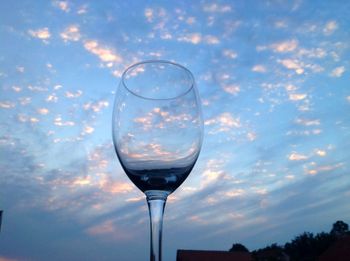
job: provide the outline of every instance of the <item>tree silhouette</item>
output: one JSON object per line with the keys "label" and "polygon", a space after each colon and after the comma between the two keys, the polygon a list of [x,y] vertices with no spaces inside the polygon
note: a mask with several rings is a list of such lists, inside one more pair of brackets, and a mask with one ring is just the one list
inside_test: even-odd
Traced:
{"label": "tree silhouette", "polygon": [[239,243],[234,243],[229,251],[230,252],[249,252],[249,250],[243,245]]}
{"label": "tree silhouette", "polygon": [[336,237],[340,237],[345,235],[349,232],[349,228],[348,224],[344,222],[339,220],[334,223],[331,231],[330,234]]}

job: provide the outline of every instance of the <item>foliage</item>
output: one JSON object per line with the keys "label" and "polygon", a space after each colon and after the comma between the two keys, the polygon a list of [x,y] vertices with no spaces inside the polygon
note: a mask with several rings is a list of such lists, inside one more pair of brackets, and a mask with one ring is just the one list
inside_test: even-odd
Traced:
{"label": "foliage", "polygon": [[[254,260],[263,261],[285,260],[296,261],[310,261],[315,260],[335,242],[341,237],[346,235],[350,235],[349,228],[348,224],[342,221],[336,221],[333,225],[332,229],[329,233],[323,232],[319,233],[315,235],[309,232],[304,232],[285,244],[284,246],[280,246],[276,244],[273,244],[264,248],[253,251],[252,254]],[[232,245],[231,252],[236,251],[240,251],[249,252],[247,248],[241,244],[237,243]]]}
{"label": "foliage", "polygon": [[229,251],[230,252],[249,252],[249,250],[243,245],[239,243],[234,243]]}

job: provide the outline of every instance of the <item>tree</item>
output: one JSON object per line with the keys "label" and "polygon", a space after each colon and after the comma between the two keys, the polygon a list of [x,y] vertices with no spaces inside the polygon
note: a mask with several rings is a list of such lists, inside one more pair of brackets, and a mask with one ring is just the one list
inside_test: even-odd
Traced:
{"label": "tree", "polygon": [[229,251],[230,252],[248,252],[249,254],[249,250],[243,245],[239,243],[234,243]]}
{"label": "tree", "polygon": [[334,223],[331,231],[330,234],[334,236],[339,237],[343,236],[349,232],[349,228],[348,224],[344,222],[339,220]]}

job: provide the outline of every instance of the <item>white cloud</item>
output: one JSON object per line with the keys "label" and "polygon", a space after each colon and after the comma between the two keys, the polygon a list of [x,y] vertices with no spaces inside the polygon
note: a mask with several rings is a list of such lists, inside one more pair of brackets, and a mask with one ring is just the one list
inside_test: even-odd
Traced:
{"label": "white cloud", "polygon": [[239,118],[235,118],[228,112],[224,112],[216,117],[205,121],[204,124],[207,125],[211,125],[215,124],[219,125],[219,129],[216,130],[216,132],[225,132],[229,131],[233,128],[237,128],[241,127],[241,123]]}
{"label": "white cloud", "polygon": [[102,101],[99,101],[95,103],[93,103],[89,102],[83,105],[83,109],[86,110],[93,110],[91,111],[97,112],[101,111],[103,108],[107,108],[109,105],[108,101],[100,100]]}
{"label": "white cloud", "polygon": [[341,77],[344,72],[345,72],[345,67],[343,66],[339,66],[341,67],[338,67],[332,70],[331,75],[330,73],[331,77]]}
{"label": "white cloud", "polygon": [[227,5],[221,5],[214,3],[210,4],[207,4],[203,6],[203,8],[204,12],[217,13],[223,13],[230,12],[232,10],[231,6]]}
{"label": "white cloud", "polygon": [[0,108],[5,109],[10,109],[15,107],[15,103],[8,101],[0,101]]}
{"label": "white cloud", "polygon": [[300,125],[309,126],[316,126],[320,125],[320,121],[319,119],[311,120],[298,118],[295,122]]}
{"label": "white cloud", "polygon": [[46,115],[50,112],[49,111],[47,108],[40,108],[36,111],[40,114],[42,115]]}
{"label": "white cloud", "polygon": [[73,126],[76,124],[72,121],[67,121],[63,122],[61,116],[57,116],[54,120],[54,124],[57,126]]}
{"label": "white cloud", "polygon": [[228,49],[224,49],[222,52],[222,55],[226,57],[231,59],[235,59],[237,57],[237,53],[232,50]]}
{"label": "white cloud", "polygon": [[334,32],[338,27],[338,25],[336,21],[333,20],[328,22],[327,23],[324,28],[323,31],[325,35],[330,35],[334,33]]}
{"label": "white cloud", "polygon": [[21,92],[22,90],[22,88],[18,86],[12,86],[12,89],[16,92]]}
{"label": "white cloud", "polygon": [[154,14],[153,9],[149,8],[146,8],[144,12],[144,14],[148,22],[152,22],[154,17]]}
{"label": "white cloud", "polygon": [[239,85],[231,84],[229,85],[227,85],[223,86],[224,91],[231,94],[236,95],[240,92],[240,87]]}
{"label": "white cloud", "polygon": [[60,35],[61,37],[65,42],[70,41],[79,41],[81,37],[80,30],[79,31],[79,26],[75,25],[69,25]]}
{"label": "white cloud", "polygon": [[53,5],[56,7],[65,12],[69,12],[70,10],[69,4],[68,1],[55,1],[54,0]]}
{"label": "white cloud", "polygon": [[30,35],[35,38],[41,39],[45,42],[48,42],[44,40],[48,40],[51,36],[51,35],[48,28],[46,27],[43,28],[35,30],[30,30],[28,31],[29,35]]}
{"label": "white cloud", "polygon": [[206,43],[211,45],[215,44],[219,44],[220,42],[220,41],[216,36],[208,35],[206,36],[205,37],[205,41]]}
{"label": "white cloud", "polygon": [[281,53],[294,51],[298,46],[298,41],[294,39],[292,40],[275,43],[269,46],[275,52],[279,52]]}
{"label": "white cloud", "polygon": [[97,41],[93,40],[87,40],[89,41],[85,41],[84,45],[85,49],[99,57],[101,61],[106,62],[121,62],[122,60],[122,58],[111,49],[106,47],[101,47],[99,43]]}
{"label": "white cloud", "polygon": [[67,91],[65,93],[65,97],[70,98],[76,98],[81,96],[83,92],[80,90],[79,90],[75,93]]}
{"label": "white cloud", "polygon": [[325,150],[317,149],[316,148],[315,152],[318,156],[322,157],[326,156],[327,152]]}
{"label": "white cloud", "polygon": [[297,161],[306,160],[309,158],[305,155],[294,152],[292,152],[288,157],[288,159],[292,161]]}
{"label": "white cloud", "polygon": [[293,70],[298,74],[302,74],[304,71],[304,69],[302,67],[302,63],[301,63],[297,60],[288,59],[284,59],[282,60],[278,60],[278,62],[284,66],[284,67],[288,69]]}
{"label": "white cloud", "polygon": [[178,41],[183,42],[187,42],[197,45],[195,44],[199,44],[202,40],[202,37],[200,33],[190,33],[192,34],[187,34],[182,36],[178,38]]}
{"label": "white cloud", "polygon": [[256,65],[252,67],[252,71],[254,72],[265,73],[267,71],[265,66],[261,65]]}
{"label": "white cloud", "polygon": [[307,94],[301,94],[303,93],[298,94],[292,93],[294,94],[289,94],[289,100],[294,101],[299,101],[305,99],[307,96]]}
{"label": "white cloud", "polygon": [[346,98],[349,103],[350,101],[350,96],[347,96]]}

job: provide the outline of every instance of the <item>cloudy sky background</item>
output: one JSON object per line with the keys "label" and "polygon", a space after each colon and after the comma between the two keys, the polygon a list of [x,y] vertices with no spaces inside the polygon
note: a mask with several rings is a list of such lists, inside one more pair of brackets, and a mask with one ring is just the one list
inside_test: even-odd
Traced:
{"label": "cloudy sky background", "polygon": [[306,230],[312,232],[329,231],[333,222],[339,219],[349,222],[350,179],[349,174],[350,119],[349,52],[350,34],[349,1],[212,1],[0,1],[0,209],[4,210],[3,226],[0,235],[0,260],[147,260],[149,253],[149,233],[148,214],[143,194],[128,180],[117,161],[111,139],[111,119],[114,94],[124,69],[134,62],[151,59],[171,60],[187,66],[195,76],[202,102],[205,125],[205,136],[201,155],[192,173],[185,182],[168,200],[164,223],[164,260],[175,260],[176,249],[201,249],[228,250],[234,241],[242,243],[251,250],[276,242],[282,244]]}

